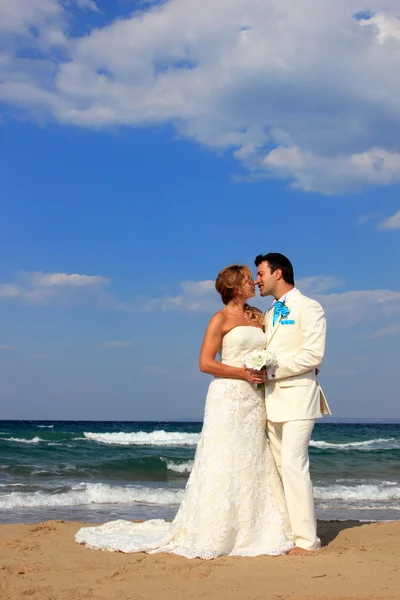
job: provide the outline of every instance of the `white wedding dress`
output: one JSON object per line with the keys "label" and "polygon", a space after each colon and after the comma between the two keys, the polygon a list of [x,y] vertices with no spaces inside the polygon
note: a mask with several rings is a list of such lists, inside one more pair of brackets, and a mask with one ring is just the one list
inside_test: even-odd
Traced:
{"label": "white wedding dress", "polygon": [[[254,385],[242,380],[215,378],[210,384],[206,402],[203,428],[197,448],[193,467],[180,508],[172,524],[158,519],[138,523],[122,520],[113,521],[97,527],[81,528],[76,535],[76,541],[90,548],[129,553],[142,551],[150,553],[167,552],[190,558],[212,559],[222,555],[253,556],[264,554],[275,555],[283,554],[293,547],[282,486],[266,437],[265,428],[266,417],[263,392],[256,390]],[[249,326],[237,326],[224,336],[221,351],[221,362],[241,367],[244,355],[251,350],[265,348],[265,336],[261,329]]]}

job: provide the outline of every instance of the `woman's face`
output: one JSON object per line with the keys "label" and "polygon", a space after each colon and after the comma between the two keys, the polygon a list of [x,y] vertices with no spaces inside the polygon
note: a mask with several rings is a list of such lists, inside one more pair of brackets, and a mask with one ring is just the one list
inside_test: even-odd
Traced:
{"label": "woman's face", "polygon": [[247,299],[255,296],[255,284],[253,279],[251,273],[247,273],[245,281],[243,284],[242,291],[243,289],[243,294],[246,298]]}

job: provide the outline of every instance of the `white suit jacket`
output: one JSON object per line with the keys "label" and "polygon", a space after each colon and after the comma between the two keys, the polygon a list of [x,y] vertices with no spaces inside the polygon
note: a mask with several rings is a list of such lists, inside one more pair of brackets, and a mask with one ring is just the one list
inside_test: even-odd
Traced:
{"label": "white suit jacket", "polygon": [[291,313],[286,317],[280,317],[274,327],[272,326],[273,308],[266,313],[266,325],[267,349],[275,354],[279,365],[269,372],[269,382],[265,387],[265,394],[267,417],[271,422],[283,422],[292,420],[311,419],[319,418],[324,414],[331,414],[328,404],[315,374],[315,369],[321,365],[324,356],[326,336],[326,321],[323,309],[319,303],[303,295],[297,288],[290,294],[286,304]]}

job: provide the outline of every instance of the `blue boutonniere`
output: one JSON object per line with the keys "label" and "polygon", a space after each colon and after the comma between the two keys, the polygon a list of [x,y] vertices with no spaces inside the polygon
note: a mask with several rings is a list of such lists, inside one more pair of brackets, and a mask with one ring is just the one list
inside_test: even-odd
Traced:
{"label": "blue boutonniere", "polygon": [[286,306],[284,302],[278,301],[274,304],[273,311],[273,326],[278,321],[279,317],[286,318],[290,313],[290,309]]}
{"label": "blue boutonniere", "polygon": [[290,313],[290,309],[285,305],[284,305],[281,312],[282,318],[286,318]]}

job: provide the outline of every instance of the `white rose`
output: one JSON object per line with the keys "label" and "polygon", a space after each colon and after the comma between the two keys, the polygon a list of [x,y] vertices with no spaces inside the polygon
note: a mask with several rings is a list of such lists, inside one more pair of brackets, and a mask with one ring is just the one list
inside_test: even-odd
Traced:
{"label": "white rose", "polygon": [[276,367],[278,364],[276,356],[273,352],[266,350],[265,351],[265,365],[268,370],[272,367]]}
{"label": "white rose", "polygon": [[268,369],[277,364],[276,357],[272,352],[265,350],[253,350],[245,355],[243,361],[245,366],[249,369],[260,370],[264,367]]}

